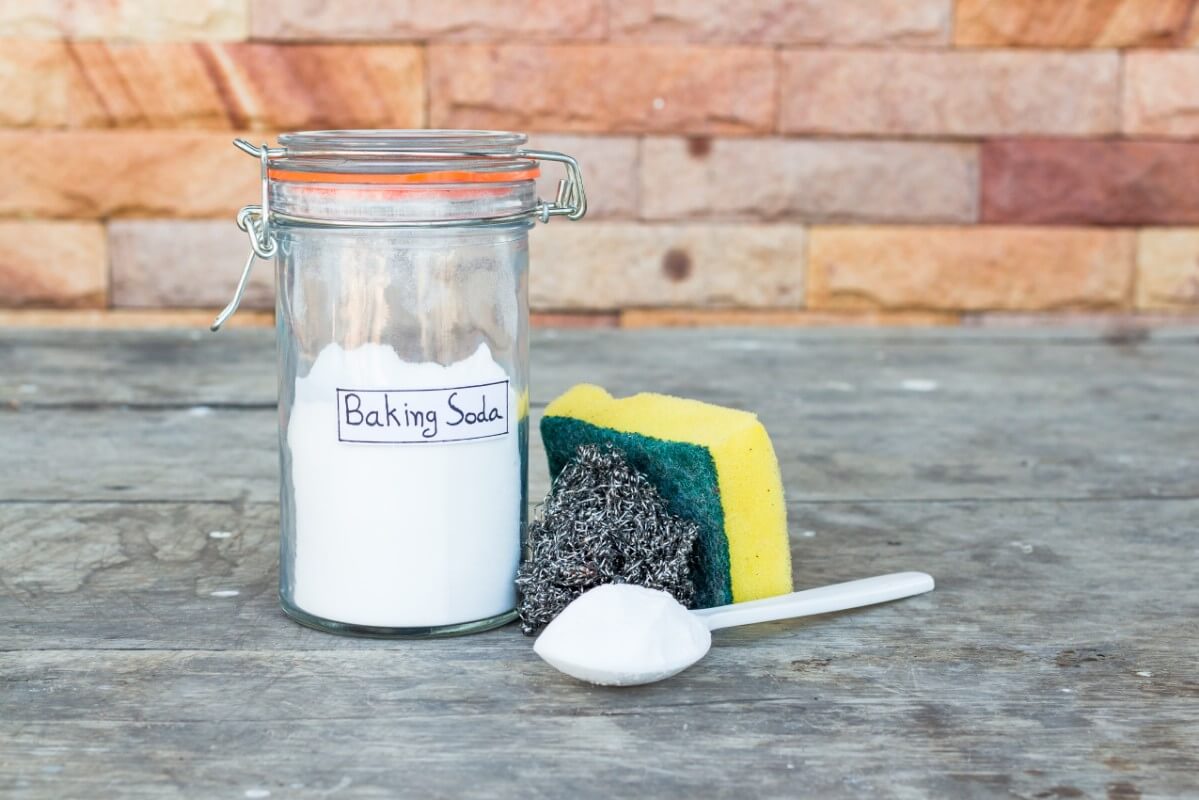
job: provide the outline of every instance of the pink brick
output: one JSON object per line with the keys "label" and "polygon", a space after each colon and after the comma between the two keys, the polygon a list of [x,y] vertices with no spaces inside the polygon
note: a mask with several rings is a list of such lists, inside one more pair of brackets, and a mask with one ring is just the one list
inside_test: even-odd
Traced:
{"label": "pink brick", "polygon": [[821,44],[935,46],[949,43],[953,0],[738,0],[621,0],[610,5],[610,36],[614,39],[671,42],[724,42],[816,45]]}
{"label": "pink brick", "polygon": [[818,227],[811,230],[808,266],[808,307],[818,309],[938,310],[942,311],[1043,310],[1128,307],[1131,297],[1135,239],[1133,232],[1082,228],[960,227]]}
{"label": "pink brick", "polygon": [[467,45],[437,45],[429,48],[430,122],[436,128],[491,128],[572,132],[621,132],[666,131],[739,134],[770,131],[775,123],[775,54],[767,49],[521,45],[499,46]]}
{"label": "pink brick", "polygon": [[108,279],[104,229],[100,224],[85,222],[0,221],[0,305],[7,306],[101,307],[106,303]]}
{"label": "pink brick", "polygon": [[[237,228],[232,219],[222,220],[119,220],[109,223],[109,245],[113,306],[129,308],[221,308],[231,299],[249,250],[247,235]],[[242,309],[273,309],[274,287],[274,264],[259,259],[255,264]]]}
{"label": "pink brick", "polygon": [[[635,138],[619,136],[595,136],[560,134],[535,134],[528,143],[531,148],[561,152],[576,158],[582,171],[588,202],[587,219],[616,218],[635,218],[638,214],[638,142]],[[539,196],[548,200],[556,195],[558,182],[564,175],[562,167],[551,162],[544,162],[541,167],[542,176],[538,181]]]}
{"label": "pink brick", "polygon": [[653,219],[710,218],[753,219],[791,218],[814,221],[967,222],[977,220],[978,176],[977,146],[945,143],[768,139],[687,139],[650,137],[643,142],[641,188],[643,216]]}
{"label": "pink brick", "polygon": [[0,125],[9,127],[38,126],[50,127],[64,125],[66,120],[79,113],[72,105],[80,100],[79,83],[72,79],[73,68],[69,61],[69,51],[66,44],[57,42],[5,40],[0,48],[0,117]]}
{"label": "pink brick", "polygon": [[227,132],[174,132],[80,131],[76,132],[6,131],[0,136],[0,216],[28,216],[90,218],[118,215],[133,216],[226,217],[245,204],[257,202],[260,187],[257,163],[230,144],[234,134]]}
{"label": "pink brick", "polygon": [[955,44],[962,46],[997,47],[1012,46],[1054,48],[1160,46],[1179,43],[1184,37],[1194,8],[1194,0],[958,0],[955,17]]}
{"label": "pink brick", "polygon": [[8,100],[0,106],[0,125],[52,127],[126,127],[295,129],[341,127],[422,127],[424,120],[423,56],[417,47],[390,45],[385,46],[224,44],[118,44],[94,42],[18,41],[0,48],[0,91]]}
{"label": "pink brick", "polygon": [[802,301],[806,234],[802,227],[791,225],[653,225],[611,222],[584,222],[572,225],[554,223],[534,231],[530,238],[530,303],[536,310],[615,310],[634,307],[722,307],[798,308]]}
{"label": "pink brick", "polygon": [[1199,321],[1199,317],[1192,313],[1127,311],[1101,311],[1025,312],[983,312],[963,315],[961,321],[962,327],[1004,329],[1039,329],[1052,328],[1099,329],[1104,340],[1112,344],[1135,343],[1147,337],[1150,329],[1184,326],[1194,328]]}
{"label": "pink brick", "polygon": [[605,0],[408,0],[404,2],[366,2],[358,0],[252,0],[252,35],[259,39],[340,40],[459,40],[476,41],[593,40],[602,38],[605,30]]}
{"label": "pink brick", "polygon": [[[214,310],[86,309],[67,310],[24,309],[12,311],[0,311],[0,327],[10,326],[64,328],[79,330],[112,329],[143,329],[188,328],[207,333],[214,316]],[[272,312],[242,310],[225,323],[226,328],[265,328],[274,326],[274,317]]]}
{"label": "pink brick", "polygon": [[1161,309],[1199,311],[1199,229],[1190,228],[1172,229],[1145,229],[1138,234],[1136,307],[1144,309]]}
{"label": "pink brick", "polygon": [[995,51],[980,52],[853,50],[802,50],[782,53],[780,117],[783,132],[831,134],[950,136],[1018,135],[1023,134],[1086,135],[1113,133],[1119,128],[1118,54],[1105,52],[1086,53]]}
{"label": "pink brick", "polygon": [[1075,141],[1056,139],[1019,139],[984,142],[982,153],[982,219],[989,222],[1119,224],[1188,223],[1199,222],[1199,143],[1126,141]]}
{"label": "pink brick", "polygon": [[248,0],[0,0],[0,37],[8,39],[25,38],[112,38],[146,40],[229,40],[244,39],[248,31]]}
{"label": "pink brick", "polygon": [[1185,137],[1199,137],[1199,53],[1191,51],[1170,52],[1164,51],[1141,51],[1126,54],[1123,84],[1123,130],[1130,135]]}
{"label": "pink brick", "polygon": [[614,328],[620,325],[620,314],[615,312],[539,312],[533,311],[530,316],[530,325],[535,328]]}

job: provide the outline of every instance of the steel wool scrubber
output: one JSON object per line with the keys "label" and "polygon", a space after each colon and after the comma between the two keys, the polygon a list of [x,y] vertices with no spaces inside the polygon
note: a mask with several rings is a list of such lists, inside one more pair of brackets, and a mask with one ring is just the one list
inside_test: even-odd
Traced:
{"label": "steel wool scrubber", "polygon": [[603,584],[628,583],[668,592],[685,606],[693,605],[695,589],[691,575],[692,556],[698,533],[698,525],[671,513],[657,488],[612,446],[582,445],[556,476],[551,491],[528,529],[529,556],[518,572],[519,612],[524,633],[534,635],[583,592]]}

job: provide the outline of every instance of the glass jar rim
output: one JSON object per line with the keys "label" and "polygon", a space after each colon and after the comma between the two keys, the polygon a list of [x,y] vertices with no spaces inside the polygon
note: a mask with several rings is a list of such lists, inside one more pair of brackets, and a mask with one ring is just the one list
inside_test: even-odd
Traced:
{"label": "glass jar rim", "polygon": [[538,175],[537,162],[524,156],[519,147],[528,140],[524,134],[503,131],[396,129],[392,130],[343,130],[309,131],[281,134],[278,141],[286,153],[271,160],[272,177],[285,180],[317,180],[328,183],[332,175],[343,175],[345,182],[357,182],[356,176],[381,176],[370,182],[403,183],[469,183],[531,180]]}
{"label": "glass jar rim", "polygon": [[504,131],[451,129],[344,129],[291,132],[279,135],[279,143],[291,154],[298,156],[316,151],[327,151],[347,154],[360,153],[397,153],[418,152],[431,154],[463,151],[514,155],[518,147],[526,143],[527,138],[524,134]]}

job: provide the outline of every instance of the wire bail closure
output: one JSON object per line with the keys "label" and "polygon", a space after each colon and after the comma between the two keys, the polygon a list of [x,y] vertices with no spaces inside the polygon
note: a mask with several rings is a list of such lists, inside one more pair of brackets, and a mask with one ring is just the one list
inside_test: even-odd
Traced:
{"label": "wire bail closure", "polygon": [[[269,160],[287,155],[286,148],[270,147],[265,143],[256,146],[239,137],[232,142],[239,149],[259,159],[261,182],[261,204],[242,207],[236,217],[237,226],[248,235],[251,248],[233,297],[226,307],[219,313],[209,329],[217,332],[237,310],[245,294],[256,258],[272,259],[278,251],[278,243],[273,233],[273,224],[280,221],[314,227],[387,228],[426,228],[475,226],[519,222],[533,218],[547,224],[555,216],[563,216],[572,221],[580,220],[587,211],[587,202],[580,169],[576,159],[566,154],[551,151],[523,150],[500,154],[469,151],[439,152],[438,155],[491,159],[524,158],[537,161],[549,161],[563,164],[567,176],[559,181],[555,198],[551,201],[538,200],[536,206],[528,211],[510,215],[461,220],[440,220],[389,222],[308,218],[272,211],[270,205]],[[390,155],[421,157],[430,153],[415,151],[397,151]]]}
{"label": "wire bail closure", "polygon": [[265,142],[258,148],[243,139],[235,139],[234,146],[260,159],[261,191],[261,205],[245,205],[238,213],[236,219],[238,228],[247,233],[251,244],[251,249],[232,299],[218,315],[210,327],[210,331],[217,332],[237,310],[247,288],[255,258],[271,259],[277,253],[278,245],[270,229],[269,158],[282,156],[285,152],[282,148],[270,149]]}

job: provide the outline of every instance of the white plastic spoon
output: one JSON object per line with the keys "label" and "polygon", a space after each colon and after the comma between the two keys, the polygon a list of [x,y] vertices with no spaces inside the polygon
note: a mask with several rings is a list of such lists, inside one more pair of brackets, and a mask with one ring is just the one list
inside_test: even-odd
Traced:
{"label": "white plastic spoon", "polygon": [[613,584],[596,587],[577,598],[548,625],[533,645],[537,655],[567,675],[595,684],[624,686],[650,683],[675,675],[700,660],[711,647],[711,631],[723,628],[834,612],[904,598],[933,590],[935,581],[927,573],[901,572],[826,586],[761,600],[690,611],[665,592],[628,584]]}

